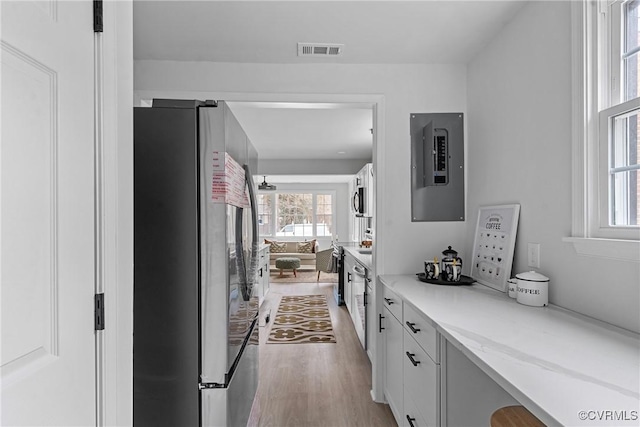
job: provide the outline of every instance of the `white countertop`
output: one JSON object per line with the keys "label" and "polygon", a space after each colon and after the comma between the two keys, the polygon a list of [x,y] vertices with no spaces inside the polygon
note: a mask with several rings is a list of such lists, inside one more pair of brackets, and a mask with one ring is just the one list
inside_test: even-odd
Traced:
{"label": "white countertop", "polygon": [[343,246],[343,249],[355,258],[361,265],[369,270],[372,270],[372,254],[370,253],[363,254],[358,251],[359,247],[357,246]]}
{"label": "white countertop", "polygon": [[[640,339],[638,335],[554,306],[541,308],[524,306],[502,293],[478,284],[470,286],[446,286],[427,284],[410,275],[380,276],[381,282],[432,320],[440,333],[517,400],[548,425],[640,425]],[[586,420],[580,420],[580,411],[586,411]],[[607,414],[602,411],[617,411],[617,414]]]}

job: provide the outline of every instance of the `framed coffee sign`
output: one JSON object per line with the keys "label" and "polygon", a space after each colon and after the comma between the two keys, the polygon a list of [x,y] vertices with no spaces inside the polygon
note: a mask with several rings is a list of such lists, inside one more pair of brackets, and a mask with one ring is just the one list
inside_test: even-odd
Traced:
{"label": "framed coffee sign", "polygon": [[472,256],[471,277],[482,284],[503,292],[507,292],[507,281],[511,273],[520,208],[519,204],[488,206],[479,208]]}

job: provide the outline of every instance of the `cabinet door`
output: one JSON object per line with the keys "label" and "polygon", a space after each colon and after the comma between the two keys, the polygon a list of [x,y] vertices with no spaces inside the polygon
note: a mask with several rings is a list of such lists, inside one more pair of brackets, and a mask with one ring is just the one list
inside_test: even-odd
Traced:
{"label": "cabinet door", "polygon": [[[371,277],[367,277],[366,288],[366,301],[367,303],[365,311],[366,315],[366,326],[365,330],[366,336],[366,347],[370,360],[373,360],[375,349],[374,341],[376,337],[378,329],[375,306],[372,302],[374,300],[372,286],[373,279]],[[373,272],[368,274],[372,276]]]}
{"label": "cabinet door", "polygon": [[355,264],[352,270],[352,299],[353,297],[351,316],[356,332],[361,343],[364,349],[365,345],[365,308],[364,304],[365,300],[365,282],[366,270],[358,264]]}
{"label": "cabinet door", "polygon": [[402,418],[404,414],[403,403],[403,327],[390,311],[385,307],[383,310],[384,321],[385,351],[385,376],[384,391],[386,399],[399,425],[402,425]]}
{"label": "cabinet door", "polygon": [[[404,332],[404,352],[403,356],[404,372],[404,395],[405,405],[410,398],[415,404],[415,412],[409,415],[418,419],[422,418],[431,426],[437,426],[440,424],[439,405],[439,396],[440,384],[439,367],[406,329]],[[407,412],[406,406],[404,411]]]}
{"label": "cabinet door", "polygon": [[268,246],[260,248],[258,255],[259,259],[258,264],[258,268],[256,274],[254,290],[259,299],[259,305],[261,305],[269,289],[269,247]]}
{"label": "cabinet door", "polygon": [[433,425],[429,425],[424,419],[421,415],[420,411],[417,405],[411,396],[404,396],[404,412],[402,422],[404,427],[434,427]]}
{"label": "cabinet door", "polygon": [[354,259],[346,252],[344,260],[345,264],[344,273],[345,274],[344,281],[344,296],[345,304],[350,314],[353,312],[353,297],[352,293],[354,276],[353,272],[353,268],[355,264]]}
{"label": "cabinet door", "polygon": [[263,269],[263,288],[265,297],[268,293],[270,289],[270,269],[269,252],[267,249],[265,259],[262,269]]}

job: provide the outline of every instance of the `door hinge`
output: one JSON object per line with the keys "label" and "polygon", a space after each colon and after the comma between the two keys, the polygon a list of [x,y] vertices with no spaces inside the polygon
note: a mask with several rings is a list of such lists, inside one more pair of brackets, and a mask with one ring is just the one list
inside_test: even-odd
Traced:
{"label": "door hinge", "polygon": [[93,21],[94,32],[103,32],[103,0],[94,0],[93,4],[93,8],[94,22]]}
{"label": "door hinge", "polygon": [[105,326],[104,311],[104,293],[94,295],[94,330],[104,330]]}

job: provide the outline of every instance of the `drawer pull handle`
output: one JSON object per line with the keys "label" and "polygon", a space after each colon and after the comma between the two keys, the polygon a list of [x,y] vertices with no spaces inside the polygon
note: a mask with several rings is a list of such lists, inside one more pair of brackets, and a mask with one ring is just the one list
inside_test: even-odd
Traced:
{"label": "drawer pull handle", "polygon": [[413,418],[412,418],[408,415],[406,415],[407,420],[409,424],[411,427],[415,427],[415,424],[413,422],[417,419]]}
{"label": "drawer pull handle", "polygon": [[263,277],[263,270],[261,267],[259,271],[259,276],[262,277]]}
{"label": "drawer pull handle", "polygon": [[420,361],[415,360],[414,357],[416,355],[407,351],[406,354],[407,356],[410,360],[413,365],[414,366],[418,366],[419,363],[420,365]]}
{"label": "drawer pull handle", "polygon": [[382,330],[386,329],[382,326],[382,320],[386,317],[381,314],[379,314],[379,333],[382,333]]}
{"label": "drawer pull handle", "polygon": [[394,300],[393,302],[392,300],[388,298],[384,298],[385,302],[389,305],[390,305],[394,304]]}
{"label": "drawer pull handle", "polygon": [[406,324],[413,333],[417,333],[421,330],[419,328],[415,328],[415,323],[414,323],[407,321]]}

